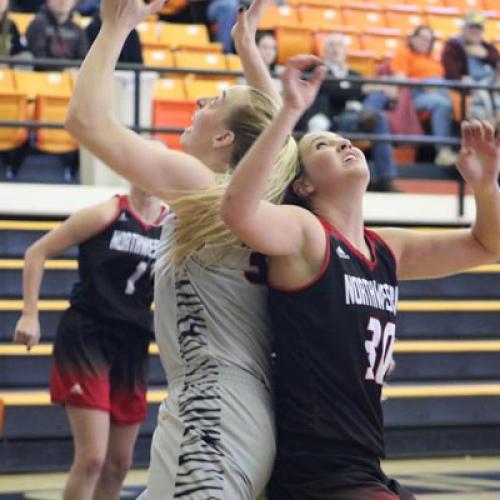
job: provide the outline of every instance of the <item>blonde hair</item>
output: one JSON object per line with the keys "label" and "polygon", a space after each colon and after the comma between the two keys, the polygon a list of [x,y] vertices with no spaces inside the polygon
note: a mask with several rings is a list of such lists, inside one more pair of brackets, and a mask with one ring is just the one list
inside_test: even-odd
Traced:
{"label": "blonde hair", "polygon": [[[214,245],[227,249],[241,244],[223,222],[219,213],[221,201],[231,178],[230,173],[255,141],[259,135],[270,123],[277,111],[277,107],[266,95],[254,88],[249,88],[249,98],[247,102],[234,106],[226,120],[226,126],[233,131],[235,137],[228,172],[217,174],[215,184],[207,189],[185,193],[168,202],[176,217],[174,229],[165,262],[166,270],[171,271],[183,265],[188,259],[208,245]],[[298,170],[298,149],[295,140],[290,136],[281,150],[270,176],[264,198],[274,203],[280,203],[289,183],[295,176]]]}

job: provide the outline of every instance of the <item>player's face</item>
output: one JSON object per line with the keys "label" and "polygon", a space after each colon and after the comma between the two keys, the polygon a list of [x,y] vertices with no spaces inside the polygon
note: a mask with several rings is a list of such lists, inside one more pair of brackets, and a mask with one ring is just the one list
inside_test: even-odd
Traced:
{"label": "player's face", "polygon": [[222,91],[220,94],[210,97],[204,97],[197,100],[197,109],[193,115],[191,125],[185,129],[181,137],[181,143],[186,151],[202,158],[213,149],[214,138],[227,130],[226,119],[233,107],[244,102],[244,99],[248,99],[247,93],[244,87],[235,86]]}
{"label": "player's face", "polygon": [[307,134],[301,139],[299,146],[300,158],[306,174],[316,191],[328,190],[333,186],[340,189],[348,180],[356,180],[367,185],[369,178],[369,171],[365,156],[361,150],[353,146],[350,141],[336,134],[329,132]]}

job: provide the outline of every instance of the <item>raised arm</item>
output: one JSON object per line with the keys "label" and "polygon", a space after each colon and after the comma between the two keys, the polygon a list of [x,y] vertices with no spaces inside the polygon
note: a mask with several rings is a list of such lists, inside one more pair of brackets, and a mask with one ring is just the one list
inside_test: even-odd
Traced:
{"label": "raised arm", "polygon": [[241,60],[246,81],[249,85],[254,87],[268,95],[277,105],[281,105],[282,100],[270,73],[261,56],[256,43],[256,31],[265,8],[270,2],[270,0],[254,0],[247,11],[242,5],[238,12],[237,22],[232,30],[232,34],[234,39],[236,50]]}
{"label": "raised arm", "polygon": [[[283,75],[284,93],[284,104],[270,125],[259,137],[235,169],[230,185],[226,191],[221,208],[222,218],[237,236],[250,247],[265,254],[285,256],[300,253],[304,247],[308,229],[312,225],[316,229],[319,224],[314,216],[306,210],[293,206],[278,206],[262,200],[268,177],[283,145],[288,138],[301,115],[314,99],[326,70],[322,65],[317,67],[311,79],[307,81],[301,79],[301,74],[304,69],[320,62],[318,58],[311,56],[298,56],[290,60]],[[324,231],[319,234],[324,238]]]}
{"label": "raised arm", "polygon": [[99,205],[78,211],[59,226],[48,233],[31,245],[25,252],[23,276],[23,310],[14,332],[14,343],[25,344],[28,350],[40,340],[40,329],[38,317],[38,305],[39,293],[44,272],[44,263],[47,258],[63,253],[67,249],[88,239],[96,233],[113,218],[118,208],[118,202],[116,197]]}
{"label": "raised arm", "polygon": [[114,117],[112,109],[114,69],[123,45],[128,35],[136,24],[161,8],[165,0],[155,0],[146,6],[142,0],[102,0],[101,7],[102,27],[81,68],[72,97],[66,121],[66,128],[79,142],[118,173],[146,191],[164,198],[171,196],[172,191],[199,189],[209,186],[213,181],[213,174],[202,162],[191,156],[180,152],[157,148],[148,141],[119,123]]}
{"label": "raised arm", "polygon": [[471,229],[432,233],[419,233],[414,231],[395,229],[383,229],[377,230],[393,247],[399,261],[398,274],[399,279],[419,279],[445,276],[463,271],[471,267],[494,262],[500,258],[500,189],[498,183],[500,171],[500,135],[495,138],[494,129],[489,123],[474,121],[470,123],[462,122],[462,146],[457,164],[458,169],[473,191],[476,205],[476,219]]}

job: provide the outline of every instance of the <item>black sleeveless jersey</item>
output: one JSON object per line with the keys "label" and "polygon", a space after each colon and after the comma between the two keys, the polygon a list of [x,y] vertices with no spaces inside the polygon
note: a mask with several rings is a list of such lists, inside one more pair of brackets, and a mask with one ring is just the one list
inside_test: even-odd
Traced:
{"label": "black sleeveless jersey", "polygon": [[391,250],[376,233],[365,229],[365,237],[371,252],[370,260],[354,248],[326,221],[322,221],[328,236],[326,257],[321,273],[313,282],[298,290],[286,290],[270,286],[270,308],[275,338],[276,361],[275,366],[276,404],[279,445],[285,449],[305,443],[307,450],[338,454],[344,453],[376,457],[384,457],[383,419],[381,405],[381,389],[391,360],[395,334],[395,322],[398,293],[395,258]]}
{"label": "black sleeveless jersey", "polygon": [[[102,319],[117,321],[152,332],[152,319],[151,306],[153,298],[153,276],[152,272],[161,233],[161,225],[146,225],[130,207],[128,196],[120,196],[116,217],[97,234],[79,245],[78,267],[80,280],[74,285],[70,298],[71,306]],[[158,221],[164,218],[163,212]]]}

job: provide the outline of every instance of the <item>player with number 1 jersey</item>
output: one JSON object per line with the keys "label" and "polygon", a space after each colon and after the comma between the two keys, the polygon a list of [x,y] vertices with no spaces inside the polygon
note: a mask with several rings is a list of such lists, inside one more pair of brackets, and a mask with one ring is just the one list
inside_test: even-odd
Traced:
{"label": "player with number 1 jersey", "polygon": [[147,223],[134,211],[127,196],[118,196],[115,216],[97,234],[79,244],[78,268],[80,279],[74,286],[70,296],[70,308],[64,313],[59,326],[54,347],[54,364],[51,374],[51,398],[53,402],[76,405],[109,411],[113,420],[129,424],[143,421],[146,415],[146,399],[148,346],[153,336],[151,304],[153,299],[153,285],[152,272],[161,233],[161,223],[166,211],[163,206],[156,223]]}
{"label": "player with number 1 jersey", "polygon": [[153,283],[152,268],[154,264],[166,208],[160,201],[133,184],[129,196],[116,196],[100,204],[77,211],[61,224],[36,241],[26,250],[23,278],[23,313],[16,326],[14,341],[32,347],[40,340],[40,326],[38,316],[38,298],[42,282],[45,260],[62,253],[68,248],[78,245],[79,251],[78,264],[79,278],[70,295],[70,306],[62,315],[55,337],[50,384],[51,401],[65,405],[74,443],[74,457],[63,495],[63,499],[86,498],[118,498],[122,483],[132,459],[132,454],[140,424],[146,416],[146,396],[148,361],[148,347],[152,337],[152,315]]}

